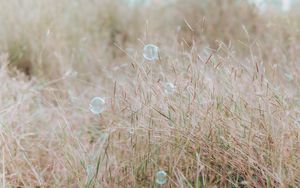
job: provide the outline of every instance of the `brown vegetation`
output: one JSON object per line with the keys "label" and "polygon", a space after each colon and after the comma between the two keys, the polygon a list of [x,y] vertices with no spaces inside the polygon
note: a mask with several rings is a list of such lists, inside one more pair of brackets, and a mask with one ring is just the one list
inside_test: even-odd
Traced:
{"label": "brown vegetation", "polygon": [[[300,108],[299,93],[300,51],[299,16],[295,12],[283,13],[270,10],[263,14],[250,4],[227,0],[200,1],[196,0],[176,1],[166,5],[128,7],[122,3],[110,0],[76,1],[61,0],[56,2],[47,0],[9,1],[0,0],[0,49],[2,54],[0,61],[0,122],[1,184],[5,187],[156,187],[154,176],[158,170],[165,170],[168,175],[167,187],[294,187],[300,186]],[[98,117],[89,112],[89,100],[95,96],[107,97],[107,110]],[[143,46],[150,42],[160,47],[160,61],[155,63],[144,61],[142,55]],[[175,83],[177,90],[175,94],[166,96],[162,90],[165,81]]]}

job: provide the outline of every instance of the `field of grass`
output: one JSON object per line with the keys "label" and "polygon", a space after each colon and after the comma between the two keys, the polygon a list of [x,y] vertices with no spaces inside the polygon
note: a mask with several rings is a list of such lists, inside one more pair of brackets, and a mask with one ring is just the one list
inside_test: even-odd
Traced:
{"label": "field of grass", "polygon": [[[61,0],[57,1],[43,0],[0,0],[0,182],[0,186],[7,188],[20,187],[63,187],[70,188],[85,187],[106,188],[176,187],[300,187],[300,16],[295,6],[289,13],[269,9],[262,13],[244,1],[226,0],[180,0],[159,4],[130,6],[117,0]],[[89,105],[91,98],[100,96],[106,100],[106,110],[98,115],[91,113]],[[159,60],[150,62],[143,58],[143,47],[148,44],[154,44],[159,47]],[[163,185],[156,184],[155,175],[161,169],[167,174],[167,182]],[[169,95],[164,91],[165,83],[173,83],[177,90]]]}

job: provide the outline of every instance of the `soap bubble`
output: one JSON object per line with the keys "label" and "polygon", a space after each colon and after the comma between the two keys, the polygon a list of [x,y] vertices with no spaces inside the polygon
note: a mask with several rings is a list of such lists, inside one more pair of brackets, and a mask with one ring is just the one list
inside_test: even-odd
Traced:
{"label": "soap bubble", "polygon": [[145,46],[144,49],[143,55],[146,60],[151,61],[156,61],[160,58],[158,58],[158,54],[159,48],[156,46],[152,44],[149,44]]}
{"label": "soap bubble", "polygon": [[164,86],[164,90],[165,94],[171,95],[172,94],[176,91],[176,87],[173,83],[167,82],[169,83],[165,83]]}
{"label": "soap bubble", "polygon": [[155,176],[155,181],[158,185],[162,185],[166,183],[167,183],[167,173],[165,171],[161,170],[162,171],[158,171]]}
{"label": "soap bubble", "polygon": [[94,114],[101,114],[104,110],[105,112],[105,106],[106,104],[104,99],[100,97],[95,97],[91,100],[90,105],[90,111]]}

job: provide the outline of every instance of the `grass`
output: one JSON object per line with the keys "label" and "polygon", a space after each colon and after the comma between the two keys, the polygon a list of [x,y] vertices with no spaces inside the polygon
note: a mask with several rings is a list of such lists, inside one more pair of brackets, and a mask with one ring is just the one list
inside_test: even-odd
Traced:
{"label": "grass", "polygon": [[[297,9],[284,13],[273,10],[262,13],[254,7],[244,2],[237,3],[232,0],[199,1],[195,0],[175,1],[167,5],[129,7],[125,4],[115,1],[104,0],[90,1],[79,0],[71,2],[64,0],[54,3],[48,0],[22,2],[15,0],[6,1],[0,0],[1,23],[0,34],[0,116],[1,178],[0,183],[4,187],[157,187],[154,177],[157,171],[164,170],[168,175],[168,183],[162,187],[294,187],[300,186],[300,146],[299,58],[298,54],[300,38]],[[107,110],[97,117],[89,111],[89,101],[96,96],[106,97]],[[148,62],[143,59],[142,52],[144,45],[149,43],[156,44],[160,49],[158,62]],[[171,95],[164,95],[164,82],[174,83],[177,91]]]}

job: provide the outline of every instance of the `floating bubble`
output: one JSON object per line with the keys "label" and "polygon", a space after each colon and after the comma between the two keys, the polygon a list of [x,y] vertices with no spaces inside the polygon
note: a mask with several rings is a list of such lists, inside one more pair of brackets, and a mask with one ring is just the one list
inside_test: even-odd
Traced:
{"label": "floating bubble", "polygon": [[156,46],[152,44],[149,44],[145,46],[144,49],[143,55],[146,60],[151,61],[156,61],[160,58],[158,58],[158,54],[159,48]]}
{"label": "floating bubble", "polygon": [[163,184],[167,183],[167,173],[165,171],[161,170],[162,171],[158,171],[155,176],[155,182],[159,185],[165,185]]}
{"label": "floating bubble", "polygon": [[100,114],[104,111],[105,111],[106,104],[104,99],[100,97],[95,97],[91,100],[90,105],[90,111],[94,114]]}
{"label": "floating bubble", "polygon": [[164,92],[169,95],[173,94],[176,90],[176,86],[172,83],[168,82],[169,83],[165,83],[164,86]]}

